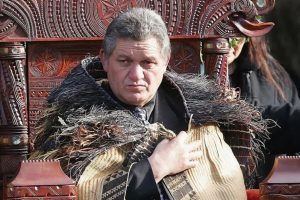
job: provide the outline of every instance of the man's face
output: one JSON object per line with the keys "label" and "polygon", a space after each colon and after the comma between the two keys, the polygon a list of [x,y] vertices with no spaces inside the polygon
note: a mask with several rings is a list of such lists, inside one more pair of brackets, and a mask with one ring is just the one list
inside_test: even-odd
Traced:
{"label": "man's face", "polygon": [[118,39],[115,48],[110,57],[107,58],[102,49],[100,52],[100,57],[103,63],[103,67],[107,74],[110,86],[113,92],[118,99],[127,104],[142,107],[152,99],[156,92],[161,82],[169,60],[169,56],[162,55],[160,46],[155,38],[151,38],[141,41],[137,41],[129,39]]}

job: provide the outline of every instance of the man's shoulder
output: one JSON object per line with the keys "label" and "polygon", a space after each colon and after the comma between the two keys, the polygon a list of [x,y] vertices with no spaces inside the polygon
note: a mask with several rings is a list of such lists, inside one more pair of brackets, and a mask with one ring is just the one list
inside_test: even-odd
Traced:
{"label": "man's shoulder", "polygon": [[96,65],[100,66],[100,65],[102,66],[100,59],[98,56],[88,56],[86,57],[80,61],[80,63],[81,67],[85,69],[89,66],[92,65]]}
{"label": "man's shoulder", "polygon": [[97,71],[102,65],[100,66],[101,63],[99,58],[95,57],[90,57],[82,60],[78,65],[74,67],[60,85],[51,92],[48,98],[48,103],[57,102],[67,100],[69,101],[71,96],[73,97],[76,96],[77,98],[84,94],[88,94],[89,93],[98,91],[98,87],[96,81],[98,77],[96,79],[93,75],[97,73]]}
{"label": "man's shoulder", "polygon": [[81,60],[80,65],[81,68],[87,71],[87,73],[91,75],[94,79],[99,80],[105,78],[107,78],[107,75],[103,68],[102,62],[98,56],[94,56],[96,57],[87,57]]}

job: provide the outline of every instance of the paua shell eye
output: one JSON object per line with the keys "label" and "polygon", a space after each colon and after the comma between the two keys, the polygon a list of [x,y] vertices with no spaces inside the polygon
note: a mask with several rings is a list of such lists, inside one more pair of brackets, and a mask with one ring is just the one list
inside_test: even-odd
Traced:
{"label": "paua shell eye", "polygon": [[266,1],[264,0],[257,0],[256,5],[261,8],[265,7],[266,5]]}

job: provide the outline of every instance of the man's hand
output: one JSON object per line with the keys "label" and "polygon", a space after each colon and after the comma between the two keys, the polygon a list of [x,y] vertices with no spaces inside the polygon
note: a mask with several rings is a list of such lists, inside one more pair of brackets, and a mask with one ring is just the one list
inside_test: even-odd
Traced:
{"label": "man's hand", "polygon": [[198,162],[197,159],[203,154],[200,150],[200,145],[201,145],[200,141],[190,142],[192,143],[187,143],[187,138],[188,136],[186,132],[182,131],[174,139],[168,140],[170,139],[165,139],[158,144],[153,153],[148,159],[150,163],[154,176],[156,183],[157,183],[163,178],[168,175],[176,174],[190,168],[195,167]]}

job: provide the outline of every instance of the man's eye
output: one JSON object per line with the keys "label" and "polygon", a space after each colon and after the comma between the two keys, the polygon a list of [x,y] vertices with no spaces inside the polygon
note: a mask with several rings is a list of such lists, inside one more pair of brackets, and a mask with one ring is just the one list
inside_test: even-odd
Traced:
{"label": "man's eye", "polygon": [[118,62],[125,64],[129,63],[129,60],[125,59],[121,59],[117,61],[120,61]]}
{"label": "man's eye", "polygon": [[145,64],[152,64],[154,62],[150,61],[145,61]]}
{"label": "man's eye", "polygon": [[154,65],[155,63],[155,62],[148,60],[146,60],[141,63],[145,66],[150,66],[150,67]]}

